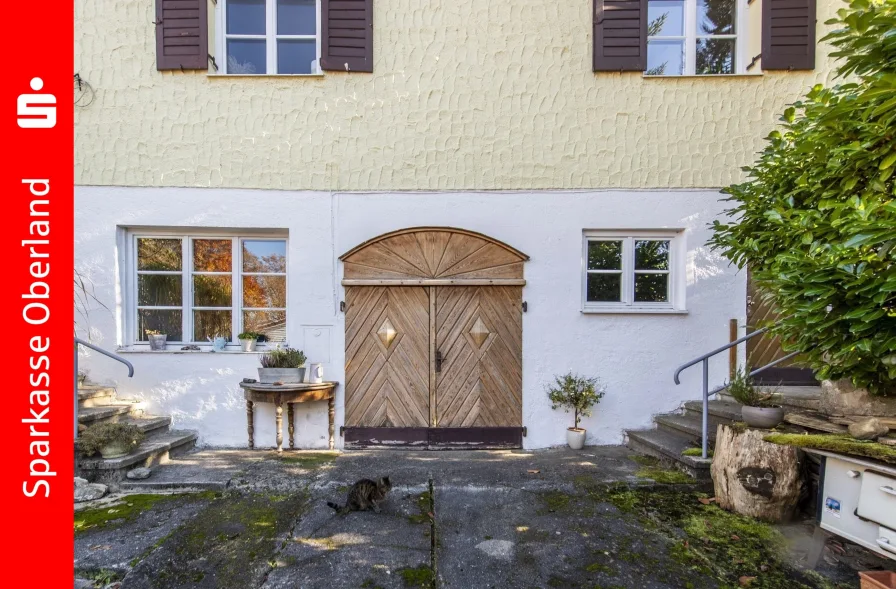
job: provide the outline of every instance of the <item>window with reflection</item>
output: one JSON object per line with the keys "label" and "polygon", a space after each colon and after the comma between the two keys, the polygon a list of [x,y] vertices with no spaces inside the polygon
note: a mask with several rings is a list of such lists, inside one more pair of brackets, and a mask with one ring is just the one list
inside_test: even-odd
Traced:
{"label": "window with reflection", "polygon": [[151,334],[166,334],[169,342],[201,343],[206,344],[218,336],[235,345],[239,332],[258,333],[262,342],[286,342],[286,240],[282,238],[251,237],[134,236],[136,292],[134,296],[136,319],[135,342],[146,342]]}
{"label": "window with reflection", "polygon": [[742,68],[738,60],[739,37],[744,39],[738,19],[738,0],[648,0],[648,30],[647,75],[716,75],[742,73]]}
{"label": "window with reflection", "polygon": [[585,309],[642,308],[651,309],[674,308],[674,286],[675,260],[673,243],[681,236],[674,234],[666,235],[648,231],[641,234],[621,235],[598,231],[586,232],[584,243],[584,264],[583,297]]}
{"label": "window with reflection", "polygon": [[319,51],[318,23],[319,9],[318,0],[225,0],[218,4],[223,13],[225,68],[226,74],[310,74],[318,72],[317,63]]}

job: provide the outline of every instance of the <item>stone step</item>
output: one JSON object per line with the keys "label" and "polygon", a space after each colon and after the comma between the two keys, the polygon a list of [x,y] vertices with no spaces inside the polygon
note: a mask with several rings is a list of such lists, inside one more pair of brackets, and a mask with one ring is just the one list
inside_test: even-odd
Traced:
{"label": "stone step", "polygon": [[169,463],[152,468],[152,474],[148,479],[138,480],[123,479],[119,485],[121,491],[130,492],[152,493],[173,491],[182,492],[206,490],[223,491],[229,486],[231,479],[237,475],[239,471],[235,468],[206,468],[189,460],[193,452]]}
{"label": "stone step", "polygon": [[140,417],[129,417],[118,420],[118,423],[123,423],[135,425],[145,434],[149,437],[164,433],[166,432],[172,421],[170,416],[162,416],[144,415]]}
{"label": "stone step", "polygon": [[114,405],[106,405],[94,407],[79,408],[78,413],[78,420],[79,424],[90,425],[107,421],[117,422],[127,417],[138,417],[142,415],[143,411],[132,404],[116,404]]}
{"label": "stone step", "polygon": [[[732,401],[710,400],[708,410],[710,416],[730,421],[739,421],[742,419],[741,412],[741,405]],[[688,401],[684,404],[687,415],[696,415],[699,419],[702,415],[702,401]]]}
{"label": "stone step", "polygon": [[681,454],[686,450],[695,447],[688,438],[663,430],[656,429],[652,430],[627,430],[627,446],[638,453],[656,457],[665,463],[675,467],[692,477],[699,480],[706,480],[710,478],[710,471],[711,459],[704,460],[701,456],[685,456]]}
{"label": "stone step", "polygon": [[[658,429],[666,431],[672,434],[682,436],[693,444],[698,446],[702,436],[702,422],[700,417],[692,414],[665,414],[657,415],[654,419],[658,426]],[[711,442],[715,439],[717,426],[721,423],[731,423],[726,419],[721,419],[710,415],[708,437]]]}
{"label": "stone step", "polygon": [[78,399],[79,407],[93,407],[112,404],[116,403],[116,389],[113,387],[97,385],[83,385],[78,387]]}
{"label": "stone step", "polygon": [[[805,409],[817,411],[820,407],[821,390],[821,386],[781,386],[777,387],[767,386],[757,387],[764,391],[775,392],[781,395],[781,404],[787,409]],[[720,399],[729,402],[735,402],[733,398],[725,391],[720,392]]]}
{"label": "stone step", "polygon": [[79,456],[76,462],[76,474],[92,482],[98,482],[117,487],[119,482],[124,479],[128,470],[139,467],[151,467],[169,462],[171,458],[185,454],[194,447],[197,436],[195,432],[185,431],[168,431],[147,439],[133,452],[123,457],[108,459],[97,457],[84,458]]}

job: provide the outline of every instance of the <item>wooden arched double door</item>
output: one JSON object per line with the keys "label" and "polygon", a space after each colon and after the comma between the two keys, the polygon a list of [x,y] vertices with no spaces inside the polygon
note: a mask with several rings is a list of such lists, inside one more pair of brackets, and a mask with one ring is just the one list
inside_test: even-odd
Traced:
{"label": "wooden arched double door", "polygon": [[345,446],[395,445],[473,447],[519,447],[522,439],[522,310],[523,264],[528,258],[513,248],[476,233],[449,228],[416,228],[383,235],[344,254],[346,377]]}

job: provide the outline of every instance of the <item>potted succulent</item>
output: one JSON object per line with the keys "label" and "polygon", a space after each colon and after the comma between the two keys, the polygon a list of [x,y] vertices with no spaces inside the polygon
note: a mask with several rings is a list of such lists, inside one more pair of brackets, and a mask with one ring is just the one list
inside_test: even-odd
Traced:
{"label": "potted succulent", "polygon": [[105,459],[121,457],[128,454],[140,444],[145,437],[143,433],[136,425],[121,423],[102,423],[88,427],[79,436],[77,443],[79,452],[84,456],[88,457],[98,453]]}
{"label": "potted succulent", "polygon": [[258,370],[259,382],[264,384],[285,383],[299,383],[304,381],[306,356],[301,350],[285,347],[287,348],[277,348],[264,353],[260,357],[261,366]]}
{"label": "potted succulent", "polygon": [[254,352],[256,348],[256,344],[260,335],[258,333],[250,331],[239,333],[238,337],[243,352]]}
{"label": "potted succulent", "polygon": [[742,368],[738,368],[727,385],[728,394],[736,401],[742,405],[741,411],[743,420],[748,426],[767,429],[774,428],[782,422],[784,417],[784,410],[777,402],[775,392],[766,392],[756,389],[748,372]]}
{"label": "potted succulent", "polygon": [[547,388],[547,393],[552,405],[552,409],[563,408],[568,414],[571,410],[574,414],[574,426],[567,429],[567,441],[570,448],[577,450],[584,446],[586,430],[579,427],[581,418],[590,416],[592,407],[598,403],[605,393],[605,388],[599,385],[599,379],[579,376],[570,372],[562,376],[555,377],[555,383]]}
{"label": "potted succulent", "polygon": [[148,339],[150,345],[150,349],[158,351],[165,350],[167,345],[167,334],[163,334],[158,331],[152,330],[146,330],[145,333]]}

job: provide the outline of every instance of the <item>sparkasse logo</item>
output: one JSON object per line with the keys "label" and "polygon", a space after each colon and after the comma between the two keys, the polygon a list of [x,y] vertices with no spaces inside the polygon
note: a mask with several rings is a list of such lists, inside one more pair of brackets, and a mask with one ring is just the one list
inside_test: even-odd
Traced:
{"label": "sparkasse logo", "polygon": [[[52,128],[56,125],[56,97],[52,94],[19,94],[17,101],[17,123],[20,128],[41,128],[45,129]],[[42,90],[44,83],[40,77],[34,77],[30,83],[31,89],[36,92]]]}

